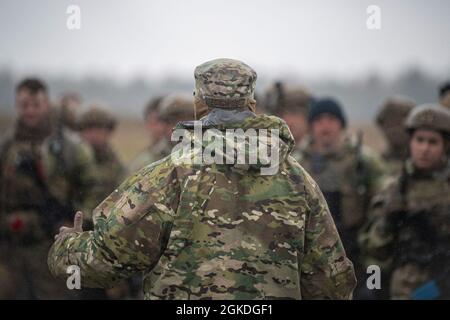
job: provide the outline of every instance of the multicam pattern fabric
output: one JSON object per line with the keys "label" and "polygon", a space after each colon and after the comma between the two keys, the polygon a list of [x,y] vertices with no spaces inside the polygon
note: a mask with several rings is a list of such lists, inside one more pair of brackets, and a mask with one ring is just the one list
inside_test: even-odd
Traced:
{"label": "multicam pattern fabric", "polygon": [[249,98],[253,100],[255,88],[255,83],[257,76],[256,72],[249,66],[239,61],[230,59],[216,59],[205,63],[197,67],[194,73],[196,85],[196,89],[195,94],[201,98],[210,107],[234,108],[246,106]]}
{"label": "multicam pattern fabric", "polygon": [[392,274],[390,289],[391,299],[412,299],[414,290],[428,281],[435,279],[440,287],[441,293],[440,299],[450,299],[450,289],[448,280],[450,255],[450,163],[440,170],[426,174],[415,170],[411,162],[407,161],[405,167],[405,173],[391,178],[385,189],[373,198],[369,222],[362,230],[359,239],[360,244],[365,257],[366,264],[378,264],[386,274]]}
{"label": "multicam pattern fabric", "polygon": [[261,115],[247,118],[239,123],[212,126],[225,134],[224,128],[250,128],[279,129],[281,144],[279,171],[273,175],[262,176],[255,165],[244,168],[228,164],[199,165],[183,163],[175,165],[171,156],[146,166],[129,178],[94,210],[95,226],[93,231],[66,234],[53,245],[48,258],[49,268],[54,275],[65,279],[68,265],[79,265],[81,270],[81,285],[88,287],[111,287],[119,280],[140,272],[145,272],[144,285],[145,298],[151,299],[350,299],[355,285],[355,278],[352,263],[348,260],[325,201],[317,185],[305,171],[289,154],[295,144],[286,124],[279,118]]}

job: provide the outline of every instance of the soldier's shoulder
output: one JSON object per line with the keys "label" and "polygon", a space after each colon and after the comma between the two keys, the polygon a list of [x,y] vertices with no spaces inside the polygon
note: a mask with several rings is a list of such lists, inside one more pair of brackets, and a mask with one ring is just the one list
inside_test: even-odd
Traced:
{"label": "soldier's shoulder", "polygon": [[85,144],[84,143],[80,135],[76,132],[66,128],[65,128],[63,129],[62,130],[62,136],[64,140],[65,143],[76,146],[76,145],[83,144]]}
{"label": "soldier's shoulder", "polygon": [[289,155],[288,162],[290,170],[290,178],[295,180],[298,184],[299,188],[303,189],[303,191],[309,194],[314,194],[319,190],[319,186],[316,182],[302,165],[298,161],[295,157]]}
{"label": "soldier's shoulder", "polygon": [[371,207],[377,207],[385,205],[393,201],[391,200],[398,197],[400,182],[400,174],[394,174],[392,175],[387,175],[382,177],[380,181],[380,185],[379,190],[373,197],[371,201]]}
{"label": "soldier's shoulder", "polygon": [[125,188],[135,184],[138,184],[145,187],[147,185],[154,187],[161,186],[159,187],[164,188],[169,187],[175,184],[180,184],[187,175],[183,169],[172,160],[170,155],[166,157],[154,162],[147,164],[133,172],[129,176],[126,180],[125,184]]}
{"label": "soldier's shoulder", "polygon": [[372,160],[381,161],[382,159],[382,157],[380,153],[376,151],[371,147],[365,144],[363,144],[361,149],[362,153],[362,156],[368,159]]}
{"label": "soldier's shoulder", "polygon": [[154,162],[155,161],[155,157],[148,147],[137,154],[129,164],[127,169],[129,173],[133,173],[150,164]]}
{"label": "soldier's shoulder", "polygon": [[94,157],[94,152],[92,148],[88,143],[84,142],[79,134],[69,129],[64,128],[62,136],[64,140],[64,148],[66,153],[65,157],[71,157],[75,160],[86,162],[95,162]]}

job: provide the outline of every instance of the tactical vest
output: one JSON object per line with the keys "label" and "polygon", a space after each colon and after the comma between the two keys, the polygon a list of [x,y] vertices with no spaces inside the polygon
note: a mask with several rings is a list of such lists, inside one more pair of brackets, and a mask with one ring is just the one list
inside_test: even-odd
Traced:
{"label": "tactical vest", "polygon": [[396,236],[394,248],[395,252],[395,265],[400,266],[411,262],[428,269],[442,270],[450,261],[450,163],[444,169],[426,176],[404,171],[392,192],[392,196],[387,205],[388,212],[397,211],[393,224],[394,232]]}
{"label": "tactical vest", "polygon": [[337,154],[326,156],[314,155],[313,153],[305,152],[299,162],[311,175],[320,187],[339,230],[350,229],[359,227],[364,221],[370,198],[370,194],[371,188],[368,173],[368,165],[364,160],[358,149],[354,146],[348,145]]}
{"label": "tactical vest", "polygon": [[[0,151],[0,200],[2,220],[10,213],[18,213],[23,216],[32,231],[27,232],[26,239],[22,237],[21,242],[34,241],[43,237],[43,233],[37,229],[44,229],[44,233],[54,233],[53,226],[63,219],[68,218],[73,213],[72,198],[72,191],[70,182],[76,174],[74,163],[74,147],[71,140],[64,136],[59,139],[55,136],[50,136],[42,142],[35,142],[23,140],[17,140],[9,136],[2,144]],[[2,230],[3,236],[9,237],[11,230],[20,229],[20,219],[15,226],[10,226],[9,230]]]}

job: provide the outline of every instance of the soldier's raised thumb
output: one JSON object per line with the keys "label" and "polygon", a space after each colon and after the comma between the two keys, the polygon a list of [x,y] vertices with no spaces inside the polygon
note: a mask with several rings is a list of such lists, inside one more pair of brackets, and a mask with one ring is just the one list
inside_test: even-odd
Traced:
{"label": "soldier's raised thumb", "polygon": [[74,231],[78,232],[82,232],[83,231],[82,227],[83,223],[83,213],[81,211],[77,211],[74,218]]}

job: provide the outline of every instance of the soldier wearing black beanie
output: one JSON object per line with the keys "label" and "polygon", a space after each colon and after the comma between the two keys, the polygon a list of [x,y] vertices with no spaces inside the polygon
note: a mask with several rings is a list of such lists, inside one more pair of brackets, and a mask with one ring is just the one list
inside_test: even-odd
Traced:
{"label": "soldier wearing black beanie", "polygon": [[343,128],[345,128],[347,124],[346,116],[339,102],[331,98],[323,98],[315,101],[312,105],[309,115],[309,120],[310,125],[315,120],[321,115],[325,113],[335,116],[341,123]]}

